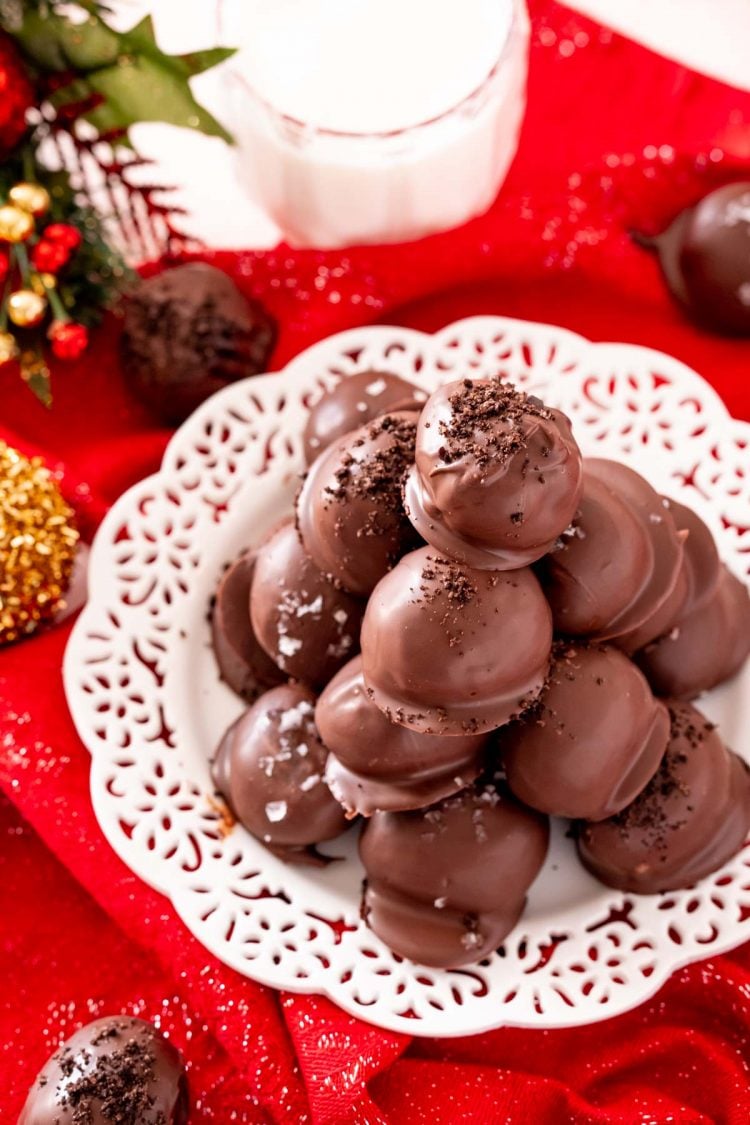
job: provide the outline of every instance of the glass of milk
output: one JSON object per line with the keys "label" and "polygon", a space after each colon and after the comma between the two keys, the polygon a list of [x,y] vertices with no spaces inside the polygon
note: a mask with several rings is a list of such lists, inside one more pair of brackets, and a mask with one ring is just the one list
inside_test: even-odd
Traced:
{"label": "glass of milk", "polygon": [[409,240],[458,225],[490,207],[514,157],[525,106],[529,23],[525,0],[222,0],[221,40],[240,48],[228,66],[229,122],[237,141],[241,176],[293,245],[331,248],[354,244]]}

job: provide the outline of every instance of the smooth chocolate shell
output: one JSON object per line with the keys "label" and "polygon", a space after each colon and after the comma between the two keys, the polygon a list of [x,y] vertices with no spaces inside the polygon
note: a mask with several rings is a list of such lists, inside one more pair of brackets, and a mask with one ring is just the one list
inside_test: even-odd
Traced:
{"label": "smooth chocolate shell", "polygon": [[656,693],[682,699],[691,699],[717,686],[737,673],[750,653],[750,595],[746,586],[722,566],[717,587],[707,600],[702,600],[686,614],[680,616],[669,632],[648,645],[637,654],[636,658]]}
{"label": "smooth chocolate shell", "polygon": [[611,819],[581,826],[577,848],[584,865],[605,884],[634,893],[649,894],[687,887],[719,868],[741,848],[750,832],[750,774],[745,763],[726,748],[715,728],[697,709],[686,703],[671,702],[671,739],[659,771],[635,801]]}
{"label": "smooth chocolate shell", "polygon": [[524,807],[493,786],[472,787],[430,808],[411,812],[377,812],[366,824],[360,840],[360,854],[367,875],[361,914],[370,928],[397,954],[428,966],[452,968],[477,962],[494,952],[517,922],[525,905],[526,895],[547,854],[549,831],[547,818]]}
{"label": "smooth chocolate shell", "polygon": [[641,241],[657,250],[665,279],[672,294],[695,321],[723,334],[745,336],[750,335],[750,182],[739,182],[721,187],[711,192],[694,206],[680,213],[667,230],[655,238]]}
{"label": "smooth chocolate shell", "polygon": [[582,459],[566,416],[498,380],[462,380],[444,385],[430,396],[419,419],[415,466],[408,476],[405,491],[405,505],[410,518],[422,538],[443,553],[476,568],[506,570],[522,567],[543,556],[573,519],[581,495]]}
{"label": "smooth chocolate shell", "polygon": [[364,682],[361,657],[356,657],[345,666],[328,685],[318,700],[315,716],[321,738],[330,751],[326,772],[326,780],[331,790],[347,811],[368,816],[379,810],[397,811],[425,807],[455,792],[474,780],[482,769],[488,738],[485,734],[448,737],[421,733],[393,722],[371,701]]}
{"label": "smooth chocolate shell", "polygon": [[289,676],[314,686],[323,686],[339,668],[357,652],[364,604],[335,586],[331,580],[317,568],[305,551],[294,523],[288,522],[279,528],[258,548],[249,601],[251,624],[258,641],[272,661]]}
{"label": "smooth chocolate shell", "polygon": [[203,263],[182,264],[138,283],[126,304],[120,346],[124,376],[136,395],[166,423],[177,424],[194,411],[206,398],[236,380],[267,371],[277,332],[276,321],[258,301],[245,297],[225,272]]}
{"label": "smooth chocolate shell", "polygon": [[211,615],[212,643],[222,679],[234,691],[249,703],[253,702],[263,690],[285,680],[285,675],[272,661],[257,640],[250,621],[249,596],[256,558],[252,552],[246,552],[228,567],[218,584]]}
{"label": "smooth chocolate shell", "polygon": [[417,537],[403,510],[402,491],[404,478],[413,461],[417,421],[416,413],[399,412],[382,415],[335,442],[322,453],[309,470],[297,500],[297,525],[306,551],[317,567],[350,593],[365,597],[406,551],[418,545]]}
{"label": "smooth chocolate shell", "polygon": [[99,1019],[80,1029],[53,1054],[34,1081],[18,1121],[19,1125],[110,1125],[114,1122],[126,1121],[144,1125],[187,1125],[189,1110],[188,1094],[184,1068],[180,1054],[151,1024],[129,1016],[113,1016]]}
{"label": "smooth chocolate shell", "polygon": [[311,465],[321,452],[335,441],[385,412],[410,406],[420,407],[427,398],[426,393],[412,384],[391,373],[372,370],[365,370],[343,378],[330,390],[325,392],[311,408],[303,435],[306,465]]}
{"label": "smooth chocolate shell", "polygon": [[331,794],[324,780],[327,749],[321,741],[314,721],[315,695],[301,684],[287,684],[269,690],[228,729],[219,746],[212,767],[212,776],[215,784],[239,822],[279,857],[292,862],[318,859],[315,845],[340,835],[347,825],[344,813]]}
{"label": "smooth chocolate shell", "polygon": [[557,816],[601,820],[616,813],[632,801],[654,775],[666,749],[669,733],[669,716],[665,705],[655,700],[643,673],[615,647],[570,644],[558,645],[544,690],[527,716],[498,732],[498,743],[509,786],[517,798],[532,807]]}
{"label": "smooth chocolate shell", "polygon": [[467,735],[481,733],[505,724],[533,700],[541,690],[548,665],[552,635],[551,615],[537,580],[529,568],[505,573],[471,569],[426,547],[405,556],[377,585],[368,603],[361,633],[363,674],[372,699],[392,720],[427,734]]}

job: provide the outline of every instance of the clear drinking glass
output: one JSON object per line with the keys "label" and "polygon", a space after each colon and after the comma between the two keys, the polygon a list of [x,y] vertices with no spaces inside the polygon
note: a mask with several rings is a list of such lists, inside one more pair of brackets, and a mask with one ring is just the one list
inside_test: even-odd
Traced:
{"label": "clear drinking glass", "polygon": [[[349,132],[319,127],[281,112],[254,89],[241,68],[241,57],[228,64],[226,76],[229,124],[237,140],[240,175],[254,198],[260,202],[293,245],[330,248],[361,243],[384,243],[410,240],[458,225],[488,209],[502,184],[516,150],[526,102],[529,23],[525,0],[513,0],[513,14],[509,34],[491,71],[472,94],[436,117],[409,127],[386,132]],[[231,35],[225,22],[222,38],[231,42]],[[430,50],[428,32],[423,48]]]}

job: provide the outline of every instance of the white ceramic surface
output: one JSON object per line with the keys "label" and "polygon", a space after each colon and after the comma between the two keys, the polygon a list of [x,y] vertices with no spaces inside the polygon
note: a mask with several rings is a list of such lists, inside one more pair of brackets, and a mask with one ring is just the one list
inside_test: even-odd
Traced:
{"label": "white ceramic surface", "polygon": [[[716,394],[698,375],[667,355],[630,345],[593,343],[560,328],[481,316],[463,321],[430,336],[402,328],[368,327],[336,335],[298,356],[283,372],[237,383],[204,404],[173,437],[159,473],[135,486],[117,502],[100,529],[91,557],[91,597],[71,636],[63,666],[67,696],[78,731],[92,754],[91,795],[100,825],[114,849],[135,873],[170,898],[177,912],[204,946],[241,973],[279,988],[326,993],[348,1011],[381,1026],[413,1034],[449,1037],[506,1025],[555,1027],[589,1023],[631,1008],[653,993],[678,966],[733,947],[750,937],[750,847],[692,890],[647,897],[627,896],[599,885],[577,862],[563,823],[556,826],[547,864],[531,890],[527,911],[501,951],[478,966],[458,971],[427,970],[395,957],[358,919],[361,868],[356,858],[354,832],[325,849],[346,859],[321,871],[285,866],[238,826],[224,837],[211,795],[208,760],[224,727],[241,711],[241,702],[220,682],[211,651],[206,610],[223,566],[289,509],[303,463],[301,433],[311,397],[319,388],[364,367],[392,370],[428,389],[458,375],[502,374],[571,414],[583,452],[620,458],[643,472],[658,489],[695,507],[713,529],[725,562],[747,582],[750,565],[746,529],[750,510],[750,426],[731,419]],[[701,702],[730,745],[750,760],[750,664],[740,677]]]}

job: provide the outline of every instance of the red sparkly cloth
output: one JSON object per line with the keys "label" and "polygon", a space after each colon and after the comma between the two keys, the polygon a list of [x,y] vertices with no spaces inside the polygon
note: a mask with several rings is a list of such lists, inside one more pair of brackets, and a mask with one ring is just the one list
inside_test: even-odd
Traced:
{"label": "red sparkly cloth", "polygon": [[[67,625],[0,652],[0,835],[0,1120],[14,1123],[27,1086],[54,1042],[97,1013],[125,1010],[157,1019],[187,1055],[194,1100],[193,1122],[363,1123],[535,1122],[704,1123],[750,1121],[750,949],[684,969],[640,1010],[590,1028],[554,1032],[502,1030],[476,1038],[439,1042],[381,1033],[318,998],[278,995],[223,968],[192,939],[165,900],[131,875],[102,840],[88,800],[88,762],[67,713],[59,674]],[[670,351],[708,377],[737,416],[749,417],[748,344],[715,338],[689,325],[666,297],[654,262],[628,238],[629,229],[653,230],[716,182],[750,175],[750,97],[662,59],[547,0],[535,0],[529,110],[519,155],[502,195],[489,214],[460,230],[413,245],[332,253],[221,253],[213,258],[277,314],[283,327],[278,364],[329,332],[366,321],[393,321],[431,330],[463,315],[501,313],[563,324],[595,338],[633,341]],[[109,326],[82,362],[55,372],[55,407],[46,413],[8,371],[0,371],[0,431],[13,443],[42,452],[57,469],[88,533],[125,486],[155,469],[168,437],[127,394],[116,361],[116,327]]]}

